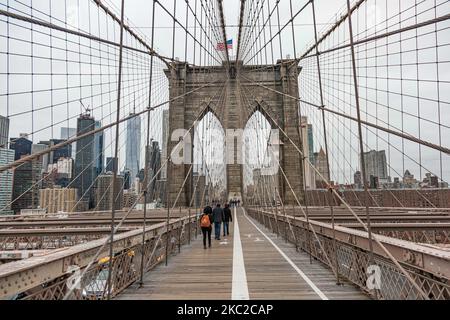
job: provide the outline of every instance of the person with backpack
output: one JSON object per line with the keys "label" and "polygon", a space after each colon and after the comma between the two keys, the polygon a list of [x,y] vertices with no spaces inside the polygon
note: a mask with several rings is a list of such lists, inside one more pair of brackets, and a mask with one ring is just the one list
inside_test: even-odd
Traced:
{"label": "person with backpack", "polygon": [[218,203],[216,207],[213,211],[213,220],[215,227],[215,238],[216,240],[220,240],[221,224],[224,220],[224,214],[223,209],[222,209],[220,204]]}
{"label": "person with backpack", "polygon": [[209,248],[211,248],[211,242],[212,224],[212,220],[211,216],[212,212],[212,207],[208,206],[204,208],[202,216],[200,218],[200,226],[202,231],[203,237],[204,250],[205,249],[207,249],[206,243],[206,239],[208,236],[208,240]]}
{"label": "person with backpack", "polygon": [[223,209],[224,213],[223,228],[223,236],[229,235],[229,222],[232,222],[232,216],[231,211],[229,207],[229,204],[225,204],[225,208]]}

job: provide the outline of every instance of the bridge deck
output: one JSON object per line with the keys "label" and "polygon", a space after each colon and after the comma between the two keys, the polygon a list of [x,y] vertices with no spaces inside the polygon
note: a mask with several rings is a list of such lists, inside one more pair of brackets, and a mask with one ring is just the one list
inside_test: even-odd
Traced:
{"label": "bridge deck", "polygon": [[238,223],[233,219],[231,235],[218,241],[213,239],[212,249],[203,249],[202,240],[200,236],[188,246],[183,247],[181,253],[174,257],[170,257],[168,266],[161,264],[146,275],[144,286],[140,288],[136,283],[116,298],[119,299],[247,299],[368,299],[365,295],[349,283],[337,286],[332,272],[318,261],[314,261],[310,265],[309,256],[300,252],[296,252],[295,247],[271,233],[245,215],[243,209],[238,208],[235,214]]}

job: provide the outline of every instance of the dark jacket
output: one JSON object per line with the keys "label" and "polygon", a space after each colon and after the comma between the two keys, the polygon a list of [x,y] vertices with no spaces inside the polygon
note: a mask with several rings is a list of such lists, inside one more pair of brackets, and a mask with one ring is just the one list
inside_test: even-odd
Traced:
{"label": "dark jacket", "polygon": [[223,209],[224,213],[224,222],[228,222],[232,221],[232,216],[230,208],[227,208],[227,207]]}
{"label": "dark jacket", "polygon": [[213,219],[214,223],[222,223],[224,220],[224,212],[222,208],[218,207],[217,207],[213,209]]}

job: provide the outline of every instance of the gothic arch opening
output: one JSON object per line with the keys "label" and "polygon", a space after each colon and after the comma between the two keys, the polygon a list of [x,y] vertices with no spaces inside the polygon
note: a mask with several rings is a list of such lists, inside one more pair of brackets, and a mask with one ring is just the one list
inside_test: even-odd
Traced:
{"label": "gothic arch opening", "polygon": [[213,111],[209,108],[194,128],[194,146],[193,159],[194,163],[193,172],[193,180],[194,186],[199,183],[198,190],[205,188],[204,196],[206,202],[209,202],[225,198],[226,187],[227,183],[226,176],[225,151],[225,132],[219,119]]}
{"label": "gothic arch opening", "polygon": [[260,198],[263,197],[268,200],[272,201],[277,192],[278,180],[277,169],[273,171],[274,167],[278,168],[278,159],[273,157],[274,154],[271,154],[275,146],[275,156],[279,156],[276,153],[276,146],[270,144],[276,137],[272,136],[275,134],[269,121],[265,115],[259,109],[255,109],[249,118],[244,128],[242,149],[243,159],[243,189],[248,201],[256,197]]}

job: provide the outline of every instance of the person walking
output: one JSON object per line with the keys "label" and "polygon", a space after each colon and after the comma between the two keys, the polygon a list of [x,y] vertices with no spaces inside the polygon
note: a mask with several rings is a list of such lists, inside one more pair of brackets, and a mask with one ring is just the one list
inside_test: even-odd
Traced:
{"label": "person walking", "polygon": [[215,228],[215,238],[216,240],[220,240],[221,224],[224,220],[224,212],[220,204],[217,204],[216,208],[214,208],[213,213],[213,220]]}
{"label": "person walking", "polygon": [[206,238],[208,238],[209,249],[210,247],[211,249],[211,242],[212,224],[212,220],[211,216],[212,212],[212,207],[208,206],[204,208],[202,216],[200,218],[200,224],[203,236],[203,239],[204,249],[207,249],[206,242]]}
{"label": "person walking", "polygon": [[229,207],[229,204],[226,204],[224,210],[223,208],[224,213],[223,230],[223,236],[229,235],[229,222],[232,222],[232,216],[231,211]]}

